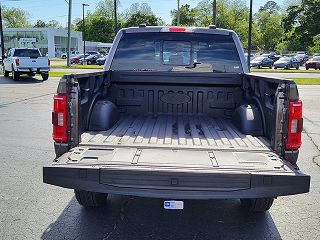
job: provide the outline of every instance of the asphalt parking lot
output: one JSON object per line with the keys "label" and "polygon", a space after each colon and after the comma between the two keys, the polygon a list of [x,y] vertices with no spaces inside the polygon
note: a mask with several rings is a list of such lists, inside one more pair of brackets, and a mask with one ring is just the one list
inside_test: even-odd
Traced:
{"label": "asphalt parking lot", "polygon": [[132,239],[140,240],[147,239],[202,239],[320,239],[320,168],[316,163],[320,158],[320,86],[300,86],[300,92],[304,105],[305,130],[303,136],[303,144],[299,160],[299,166],[306,173],[311,175],[311,191],[307,194],[278,198],[269,212],[262,214],[250,214],[240,210],[240,202],[235,200],[197,201],[185,201],[185,211],[169,211],[163,209],[163,200],[132,197],[110,196],[108,205],[101,209],[86,210],[78,205],[73,195],[73,191],[48,185],[42,183],[42,166],[50,164],[54,156],[53,143],[51,139],[51,121],[52,95],[56,89],[59,78],[51,78],[45,82],[40,81],[35,78],[22,78],[19,82],[15,82],[8,78],[0,77],[0,216],[0,239],[117,239],[121,240]]}

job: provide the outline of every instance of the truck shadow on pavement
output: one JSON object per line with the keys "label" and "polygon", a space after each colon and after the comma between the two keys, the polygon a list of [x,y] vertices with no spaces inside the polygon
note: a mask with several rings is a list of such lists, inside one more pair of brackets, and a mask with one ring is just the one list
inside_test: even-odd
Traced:
{"label": "truck shadow on pavement", "polygon": [[195,201],[189,200],[185,201],[185,210],[163,210],[163,200],[134,197],[114,196],[109,196],[108,202],[108,206],[98,209],[85,209],[79,206],[74,197],[56,221],[49,226],[43,234],[41,239],[102,239],[106,240],[115,239],[124,240],[128,239],[140,240],[159,239],[188,240],[197,239],[201,240],[226,239],[282,239],[269,213],[255,214],[246,212],[240,208],[240,201],[236,200],[217,200]]}
{"label": "truck shadow on pavement", "polygon": [[21,76],[19,80],[18,81],[14,81],[11,77],[6,77],[0,76],[0,84],[10,84],[14,85],[29,84],[40,83],[45,82],[41,79],[41,75],[39,79],[37,77]]}

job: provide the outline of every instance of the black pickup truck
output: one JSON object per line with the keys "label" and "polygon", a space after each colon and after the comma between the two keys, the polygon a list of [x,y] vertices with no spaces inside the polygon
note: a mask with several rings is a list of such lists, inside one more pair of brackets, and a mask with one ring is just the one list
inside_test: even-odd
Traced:
{"label": "black pickup truck", "polygon": [[116,37],[103,71],[98,73],[65,75],[60,81],[57,92],[54,97],[54,109],[52,114],[53,134],[56,157],[51,166],[43,167],[43,179],[45,183],[73,189],[79,203],[87,207],[105,204],[107,193],[169,199],[164,203],[164,208],[183,208],[183,199],[241,199],[242,206],[250,211],[261,212],[269,209],[276,197],[281,196],[305,193],[309,191],[310,177],[302,173],[296,164],[301,144],[301,133],[303,128],[302,107],[296,84],[290,80],[255,76],[249,73],[243,51],[237,34],[232,31],[214,28],[150,27],[141,27],[122,29]]}

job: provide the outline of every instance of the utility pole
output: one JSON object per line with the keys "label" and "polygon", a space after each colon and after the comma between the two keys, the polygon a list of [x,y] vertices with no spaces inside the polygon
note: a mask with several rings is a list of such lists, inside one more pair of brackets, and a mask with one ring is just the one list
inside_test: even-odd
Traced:
{"label": "utility pole", "polygon": [[117,0],[114,0],[114,29],[115,35],[117,34],[118,30],[117,15]]}
{"label": "utility pole", "polygon": [[1,58],[3,62],[4,59],[4,40],[3,31],[2,16],[2,7],[0,2],[0,33],[1,49]]}
{"label": "utility pole", "polygon": [[68,33],[67,50],[67,67],[70,67],[70,54],[71,38],[71,21],[72,5],[72,0],[69,0],[68,5],[69,3],[68,18]]}
{"label": "utility pole", "polygon": [[213,12],[213,17],[212,24],[215,25],[216,25],[216,19],[217,15],[216,6],[216,0],[213,0],[212,8]]}
{"label": "utility pole", "polygon": [[[82,30],[83,34],[83,48],[84,60],[85,58],[85,54],[86,50],[84,49],[86,49],[85,44],[85,13],[84,9],[85,11],[85,6],[90,6],[87,4],[82,3],[84,4],[82,4],[83,10],[83,32]],[[86,61],[81,62],[84,64],[85,62]]]}
{"label": "utility pole", "polygon": [[249,17],[249,21],[248,38],[248,48],[247,46],[248,55],[247,60],[248,68],[250,71],[250,59],[252,44],[252,39],[251,41],[252,33],[252,10],[253,0],[250,0],[250,5],[249,12],[250,10]]}
{"label": "utility pole", "polygon": [[178,7],[177,10],[177,26],[181,25],[180,24],[180,0],[177,0]]}

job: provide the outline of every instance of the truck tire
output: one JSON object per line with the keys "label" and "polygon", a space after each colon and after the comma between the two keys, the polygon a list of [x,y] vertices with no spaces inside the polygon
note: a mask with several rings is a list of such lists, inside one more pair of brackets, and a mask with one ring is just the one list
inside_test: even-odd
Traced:
{"label": "truck tire", "polygon": [[41,73],[41,74],[43,81],[44,81],[48,80],[49,76],[49,74],[47,73]]}
{"label": "truck tire", "polygon": [[105,205],[107,201],[107,194],[91,192],[82,190],[79,190],[75,189],[74,192],[75,192],[75,196],[79,204],[85,207],[99,207]]}
{"label": "truck tire", "polygon": [[243,208],[250,212],[264,212],[268,210],[269,210],[273,203],[274,199],[272,198],[254,198],[252,199],[241,199],[241,204]]}
{"label": "truck tire", "polygon": [[12,79],[15,81],[19,81],[20,77],[20,76],[19,72],[12,70]]}
{"label": "truck tire", "polygon": [[9,73],[11,72],[4,70],[4,77],[9,77]]}

